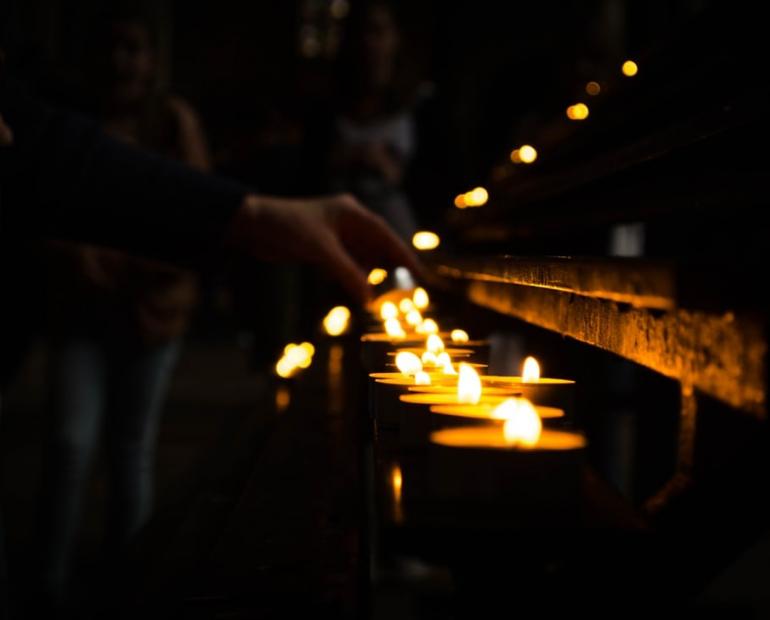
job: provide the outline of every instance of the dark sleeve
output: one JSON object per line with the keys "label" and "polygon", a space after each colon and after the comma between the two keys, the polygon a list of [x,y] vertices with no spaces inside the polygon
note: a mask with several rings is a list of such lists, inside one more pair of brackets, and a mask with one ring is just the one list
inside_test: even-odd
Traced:
{"label": "dark sleeve", "polygon": [[63,238],[114,246],[136,253],[193,266],[218,246],[234,213],[249,190],[240,184],[194,171],[187,167],[118,142],[106,136],[95,124],[77,116],[50,107],[7,82],[0,90],[0,112],[14,132],[14,146],[3,149],[0,158],[3,211],[2,235]]}

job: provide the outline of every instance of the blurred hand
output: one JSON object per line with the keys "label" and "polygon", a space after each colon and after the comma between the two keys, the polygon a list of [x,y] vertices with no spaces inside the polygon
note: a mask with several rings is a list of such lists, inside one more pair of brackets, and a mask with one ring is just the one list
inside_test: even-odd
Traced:
{"label": "blurred hand", "polygon": [[287,260],[317,264],[338,281],[357,301],[364,303],[369,299],[371,291],[367,281],[368,270],[375,266],[406,266],[418,277],[423,270],[412,251],[390,228],[382,218],[365,209],[349,194],[309,199],[287,199],[250,195],[246,197],[231,224],[226,241],[228,245],[262,260]]}

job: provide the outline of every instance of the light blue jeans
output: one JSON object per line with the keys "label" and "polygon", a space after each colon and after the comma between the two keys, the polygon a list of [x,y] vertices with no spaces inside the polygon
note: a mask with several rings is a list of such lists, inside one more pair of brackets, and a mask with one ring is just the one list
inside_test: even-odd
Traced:
{"label": "light blue jeans", "polygon": [[52,416],[41,515],[42,587],[53,600],[61,600],[66,590],[75,541],[79,530],[83,500],[89,482],[93,457],[103,430],[107,446],[106,453],[111,479],[107,510],[106,537],[108,557],[120,554],[132,537],[148,520],[152,509],[154,457],[162,409],[170,378],[180,350],[180,340],[148,349],[128,340],[102,335],[78,335],[60,339],[52,346],[50,363]]}

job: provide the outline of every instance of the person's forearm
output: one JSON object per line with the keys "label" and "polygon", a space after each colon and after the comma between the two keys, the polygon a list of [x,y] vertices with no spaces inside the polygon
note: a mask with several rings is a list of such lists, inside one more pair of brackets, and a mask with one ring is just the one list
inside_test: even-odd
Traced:
{"label": "person's forearm", "polygon": [[2,114],[14,133],[14,144],[4,156],[3,184],[5,195],[4,234],[74,239],[114,246],[142,254],[191,265],[219,243],[248,189],[236,183],[201,174],[186,167],[120,143],[104,135],[96,125],[76,116],[57,111],[18,91],[5,89]]}

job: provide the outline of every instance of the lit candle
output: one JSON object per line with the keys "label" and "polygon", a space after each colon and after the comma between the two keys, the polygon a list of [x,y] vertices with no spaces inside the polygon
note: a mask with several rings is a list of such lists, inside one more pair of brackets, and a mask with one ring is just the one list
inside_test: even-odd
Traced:
{"label": "lit candle", "polygon": [[579,433],[543,429],[536,409],[527,399],[514,399],[499,406],[507,411],[498,414],[506,418],[503,424],[443,429],[431,433],[428,460],[428,488],[432,498],[441,501],[451,501],[462,517],[468,517],[480,524],[490,524],[499,520],[509,525],[544,526],[570,526],[577,517],[579,501],[581,468],[587,443],[585,437]]}
{"label": "lit candle", "polygon": [[481,377],[485,386],[508,387],[514,389],[537,405],[547,405],[564,409],[568,416],[572,412],[575,382],[573,380],[541,377],[540,365],[535,358],[530,356],[524,360],[521,376],[502,376],[488,375]]}
{"label": "lit candle", "polygon": [[482,387],[481,380],[475,368],[469,364],[460,363],[456,386],[449,385],[409,386],[409,392],[399,396],[399,400],[402,405],[400,409],[399,426],[402,445],[409,447],[417,447],[425,444],[431,431],[437,422],[427,406],[442,405],[456,405],[460,404],[475,405],[482,403],[489,405],[498,404],[517,393],[508,387]]}

